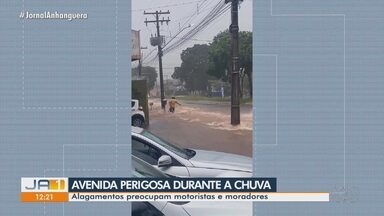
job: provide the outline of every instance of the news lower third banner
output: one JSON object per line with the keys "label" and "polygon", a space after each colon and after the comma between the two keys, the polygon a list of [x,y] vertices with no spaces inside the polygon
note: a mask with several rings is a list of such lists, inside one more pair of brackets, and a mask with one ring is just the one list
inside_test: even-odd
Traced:
{"label": "news lower third banner", "polygon": [[268,202],[329,202],[329,192],[277,192],[277,178],[69,178],[53,177],[47,178],[27,177],[21,179],[21,192],[20,197],[22,202],[116,202],[139,201],[215,201],[245,201]]}

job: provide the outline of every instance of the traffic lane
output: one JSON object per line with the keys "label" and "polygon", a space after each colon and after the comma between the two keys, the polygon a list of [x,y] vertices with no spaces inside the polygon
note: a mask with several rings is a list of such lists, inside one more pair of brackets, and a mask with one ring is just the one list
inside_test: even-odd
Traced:
{"label": "traffic lane", "polygon": [[183,121],[176,117],[166,115],[157,117],[150,120],[150,125],[148,129],[155,134],[171,142],[187,148],[191,148],[224,152],[238,154],[252,157],[252,131],[248,130],[222,130],[210,127],[206,125],[196,122]]}
{"label": "traffic lane", "polygon": [[190,102],[180,101],[182,105],[176,107],[175,113],[171,113],[162,111],[159,105],[155,104],[152,110],[150,110],[150,120],[157,118],[159,116],[167,116],[170,118],[176,117],[183,121],[194,122],[198,122],[207,126],[221,130],[233,130],[238,131],[243,130],[247,130],[251,131],[253,126],[252,109],[251,105],[242,105],[240,118],[242,124],[234,126],[230,124],[231,115],[230,114],[230,105],[226,102],[204,101],[194,101]]}
{"label": "traffic lane", "polygon": [[[205,109],[210,110],[213,112],[219,112],[221,113],[230,115],[231,108],[231,104],[228,102],[205,101],[195,101],[183,100],[179,100],[179,102],[183,105],[187,105],[190,107]],[[252,104],[241,104],[240,107],[241,112],[244,113],[252,113]]]}

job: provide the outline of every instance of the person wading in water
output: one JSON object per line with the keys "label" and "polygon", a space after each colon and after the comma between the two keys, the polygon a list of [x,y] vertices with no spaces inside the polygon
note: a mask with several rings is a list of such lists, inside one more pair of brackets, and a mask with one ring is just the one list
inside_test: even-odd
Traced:
{"label": "person wading in water", "polygon": [[173,113],[175,112],[176,104],[178,105],[182,105],[175,99],[177,98],[173,97],[172,98],[169,102],[169,112]]}

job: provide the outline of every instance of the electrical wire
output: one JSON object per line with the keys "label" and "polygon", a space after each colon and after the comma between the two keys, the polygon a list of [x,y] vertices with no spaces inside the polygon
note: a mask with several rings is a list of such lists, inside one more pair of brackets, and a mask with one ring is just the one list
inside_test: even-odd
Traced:
{"label": "electrical wire", "polygon": [[[209,12],[205,15],[201,21],[183,36],[179,37],[178,36],[184,29],[179,30],[179,32],[174,35],[164,46],[163,53],[168,53],[176,49],[181,46],[188,41],[193,40],[195,39],[193,37],[208,27],[209,23],[210,24],[219,17],[228,11],[231,7],[230,5],[225,5],[224,0],[220,0],[217,4],[215,4]],[[145,60],[145,64],[149,64],[156,60],[158,56],[158,54],[155,55],[150,58],[149,57],[152,52],[145,57],[150,59],[146,61]],[[183,25],[184,25],[190,21],[197,13],[197,12],[193,14],[192,14]],[[203,5],[208,0],[204,0],[201,5]],[[174,39],[179,39],[177,40]],[[174,41],[173,43],[171,42]]]}
{"label": "electrical wire", "polygon": [[[198,15],[198,11],[197,11],[193,13],[190,16],[184,17],[188,19],[182,24],[184,25],[180,26],[179,27],[179,31],[173,36],[175,37],[179,35],[185,28],[188,23],[190,26],[190,22],[195,18],[194,16]],[[176,38],[171,37],[171,38],[164,47],[173,41]],[[207,2],[207,0],[203,0],[203,1],[200,5],[200,6],[198,4],[198,7],[201,7]],[[204,9],[210,4],[208,4],[202,9]],[[209,2],[210,3],[213,1]]]}
{"label": "electrical wire", "polygon": [[[204,21],[205,20],[211,15],[216,13],[219,7],[221,2],[220,2],[216,4],[211,11],[211,12],[208,13],[208,15],[206,15],[202,21],[201,20],[199,24],[198,24],[190,31],[188,32],[190,33],[194,31],[200,27]],[[185,30],[183,29],[182,29],[173,37],[175,38],[171,38],[164,47],[165,47],[173,41],[176,37],[177,36],[181,33],[182,30]],[[177,43],[176,41],[175,44]],[[166,51],[167,53],[167,48]],[[170,48],[169,49],[170,51]]]}
{"label": "electrical wire", "polygon": [[199,23],[192,29],[183,35],[186,35],[182,37],[182,38],[171,44],[167,47],[169,43],[164,46],[164,48],[163,53],[167,53],[179,47],[195,36],[197,34],[206,28],[213,21],[222,15],[226,12],[231,8],[231,7],[232,6],[223,4],[223,1],[220,1],[219,3],[215,5],[214,9]]}
{"label": "electrical wire", "polygon": [[202,0],[196,0],[194,1],[184,2],[182,3],[172,4],[160,6],[157,7],[143,8],[131,10],[131,11],[135,12],[148,10],[159,9],[170,7],[177,7],[191,4],[195,4],[193,3],[204,1]]}
{"label": "electrical wire", "polygon": [[[187,39],[192,37],[199,32],[208,25],[211,20],[215,19],[220,12],[222,8],[221,6],[220,8],[220,3],[215,6],[215,7],[204,19],[191,30],[188,33],[184,34],[187,36],[182,39],[177,41],[173,44],[170,47],[166,48],[166,52],[170,51],[170,50],[175,48],[184,43]],[[166,44],[167,46],[171,41]]]}
{"label": "electrical wire", "polygon": [[[145,61],[144,60],[145,59],[146,59],[155,51],[153,50],[148,54],[146,55],[144,59],[143,59],[143,63],[148,64],[156,60],[158,56],[158,54],[155,54],[157,55],[151,57],[149,60]],[[185,26],[188,22],[192,20],[193,16],[197,14],[197,12],[194,13],[188,17],[188,19],[185,23],[184,21],[183,27],[185,27]],[[207,1],[208,0],[200,0],[198,1],[194,1],[193,3],[198,2],[201,2],[200,7],[204,5]],[[179,32],[175,35],[177,35],[181,32],[179,29]],[[171,38],[171,40],[169,42],[173,40],[173,38]],[[188,2],[191,3],[193,2]],[[168,28],[169,30],[169,27]]]}
{"label": "electrical wire", "polygon": [[[190,38],[188,39],[184,37],[174,37],[177,39],[185,39],[193,41],[208,42],[208,43],[213,41],[211,40],[204,39]],[[168,37],[170,36],[165,36]]]}

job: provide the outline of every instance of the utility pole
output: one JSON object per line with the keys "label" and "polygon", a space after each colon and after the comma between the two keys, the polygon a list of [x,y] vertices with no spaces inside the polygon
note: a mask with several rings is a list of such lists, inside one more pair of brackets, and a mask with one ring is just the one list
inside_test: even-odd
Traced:
{"label": "utility pole", "polygon": [[162,45],[164,41],[163,37],[160,36],[160,24],[164,23],[168,24],[170,21],[169,17],[166,19],[160,19],[160,15],[169,14],[171,13],[169,11],[165,12],[160,11],[152,12],[145,12],[144,10],[144,15],[155,15],[155,20],[147,20],[147,18],[144,22],[147,26],[149,22],[150,23],[154,23],[156,24],[157,32],[157,36],[151,38],[151,45],[159,47],[158,48],[159,68],[160,87],[161,99],[161,105],[162,109],[165,109],[165,104],[166,106],[165,99],[164,91],[163,74],[162,58],[163,54],[162,49]]}
{"label": "utility pole", "polygon": [[225,4],[231,2],[231,24],[229,30],[232,36],[232,66],[231,71],[232,69],[231,75],[232,79],[231,80],[231,125],[240,125],[240,78],[239,55],[239,28],[238,21],[239,1],[243,0],[225,0]]}

